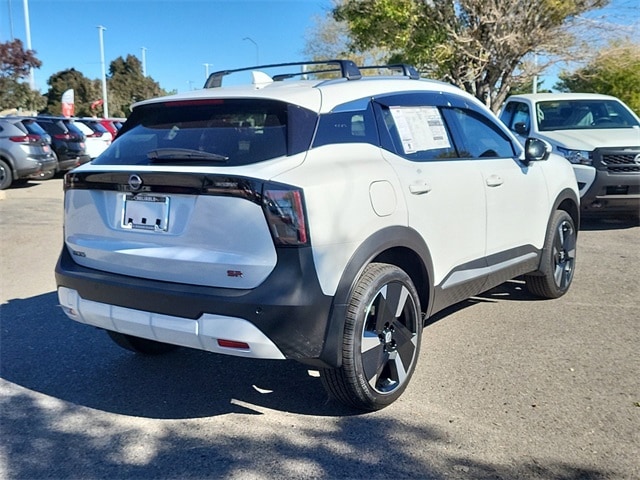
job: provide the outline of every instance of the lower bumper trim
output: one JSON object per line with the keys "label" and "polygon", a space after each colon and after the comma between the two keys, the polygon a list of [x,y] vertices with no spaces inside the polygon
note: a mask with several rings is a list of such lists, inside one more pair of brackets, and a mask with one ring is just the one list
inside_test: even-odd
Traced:
{"label": "lower bumper trim", "polygon": [[[67,316],[73,320],[100,328],[147,339],[217,353],[259,359],[285,359],[284,355],[268,337],[249,321],[239,318],[204,313],[199,319],[190,319],[131,309],[83,299],[76,290],[59,286],[58,293],[60,304]],[[246,344],[248,348],[233,348],[220,345],[229,345],[233,343]]]}

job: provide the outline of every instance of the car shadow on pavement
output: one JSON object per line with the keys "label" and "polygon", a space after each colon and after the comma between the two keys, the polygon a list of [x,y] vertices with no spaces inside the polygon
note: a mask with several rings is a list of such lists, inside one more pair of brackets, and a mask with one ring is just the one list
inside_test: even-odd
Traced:
{"label": "car shadow on pavement", "polygon": [[[498,479],[587,479],[616,478],[615,474],[568,463],[542,462],[528,458],[506,464],[471,459],[454,445],[465,442],[428,421],[419,423],[385,414],[357,415],[327,400],[318,378],[307,376],[307,368],[294,362],[255,361],[184,349],[159,357],[143,357],[118,348],[102,331],[68,320],[56,306],[58,297],[53,292],[26,299],[14,299],[0,306],[0,376],[4,379],[1,399],[3,450],[7,460],[0,468],[0,476],[11,478],[334,478]],[[287,413],[284,417],[268,416],[268,409]],[[174,420],[143,424],[137,419]],[[252,415],[266,415],[262,421],[250,422]],[[190,420],[232,414],[242,414],[208,419],[194,422]],[[234,428],[225,428],[226,422],[233,422]]]}
{"label": "car shadow on pavement", "polygon": [[495,303],[501,301],[538,301],[542,299],[529,293],[526,288],[525,281],[519,277],[508,281],[476,296],[470,298],[448,307],[441,311],[433,315],[426,320],[425,326],[433,324],[455,313],[482,303]]}
{"label": "car shadow on pavement", "polygon": [[164,355],[152,356],[138,355],[118,347],[104,331],[74,322],[66,317],[57,305],[57,296],[54,292],[27,299],[15,299],[1,305],[0,370],[1,377],[20,386],[73,403],[109,412],[143,417],[171,419],[204,417],[237,412],[258,414],[264,408],[310,415],[351,415],[359,413],[328,399],[316,372],[294,361],[258,360],[221,355],[185,348]]}
{"label": "car shadow on pavement", "polygon": [[580,231],[586,231],[620,230],[632,228],[640,226],[640,212],[638,216],[582,216],[580,224]]}

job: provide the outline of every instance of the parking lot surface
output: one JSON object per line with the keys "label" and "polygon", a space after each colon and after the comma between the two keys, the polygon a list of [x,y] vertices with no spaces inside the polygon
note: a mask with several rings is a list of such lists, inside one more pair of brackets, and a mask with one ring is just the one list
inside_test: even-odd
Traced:
{"label": "parking lot surface", "polygon": [[400,400],[380,412],[361,414],[328,400],[315,372],[297,363],[240,359],[185,349],[160,357],[139,357],[114,345],[104,332],[68,320],[57,306],[53,270],[62,242],[62,183],[60,178],[3,191],[0,197],[0,439],[0,479],[195,478],[256,479],[288,478],[555,479],[640,479],[640,306],[640,225],[625,219],[584,222],[578,238],[578,262],[572,290],[559,300],[539,301],[527,295],[516,280],[448,309],[425,328],[420,360],[413,380]]}

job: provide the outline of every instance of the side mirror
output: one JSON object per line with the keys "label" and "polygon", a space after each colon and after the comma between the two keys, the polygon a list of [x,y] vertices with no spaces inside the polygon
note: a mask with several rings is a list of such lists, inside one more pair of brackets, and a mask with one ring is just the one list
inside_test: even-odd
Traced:
{"label": "side mirror", "polygon": [[529,164],[530,162],[537,161],[543,161],[548,159],[552,149],[551,145],[547,142],[541,139],[535,138],[528,138],[525,143],[525,163]]}
{"label": "side mirror", "polygon": [[513,127],[515,132],[519,134],[520,135],[524,136],[528,135],[528,130],[527,126],[525,122],[516,122]]}

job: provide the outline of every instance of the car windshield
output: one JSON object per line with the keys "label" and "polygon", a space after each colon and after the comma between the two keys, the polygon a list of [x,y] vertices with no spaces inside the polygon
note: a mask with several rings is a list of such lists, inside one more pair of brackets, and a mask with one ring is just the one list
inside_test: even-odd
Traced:
{"label": "car windshield", "polygon": [[538,102],[536,106],[536,114],[538,125],[540,131],[587,129],[602,128],[629,128],[638,127],[639,123],[621,103],[614,100],[607,100],[595,99],[593,100],[559,100]]}
{"label": "car windshield", "polygon": [[233,166],[250,164],[305,151],[309,147],[317,118],[316,114],[300,107],[272,100],[240,99],[222,100],[208,100],[180,101],[145,105],[135,109],[116,140],[94,163],[99,164],[113,164],[146,165],[158,163],[175,165],[202,164]]}

